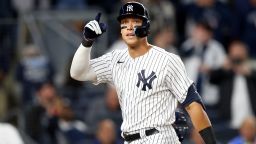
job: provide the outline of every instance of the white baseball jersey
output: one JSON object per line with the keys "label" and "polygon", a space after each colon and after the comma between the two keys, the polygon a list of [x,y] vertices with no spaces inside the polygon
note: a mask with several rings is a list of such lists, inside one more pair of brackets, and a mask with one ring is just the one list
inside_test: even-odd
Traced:
{"label": "white baseball jersey", "polygon": [[[186,99],[187,91],[192,82],[187,76],[184,66],[179,56],[167,52],[163,49],[155,46],[153,46],[147,53],[134,59],[129,54],[128,49],[114,51],[106,54],[98,58],[90,60],[90,65],[97,75],[97,80],[95,84],[106,82],[114,85],[117,91],[122,111],[123,121],[121,129],[124,132],[132,133],[139,130],[148,128],[157,127],[162,128],[167,127],[171,127],[171,125],[175,120],[175,110],[179,101],[181,103]],[[170,132],[177,137],[173,129]]]}

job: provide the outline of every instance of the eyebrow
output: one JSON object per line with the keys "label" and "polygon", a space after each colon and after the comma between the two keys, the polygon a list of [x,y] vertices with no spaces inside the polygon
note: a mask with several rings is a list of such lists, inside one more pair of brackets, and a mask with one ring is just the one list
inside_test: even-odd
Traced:
{"label": "eyebrow", "polygon": [[[131,18],[132,21],[139,21],[137,20],[142,21],[144,21],[139,18]],[[128,18],[121,20],[121,22],[120,23],[128,21]]]}

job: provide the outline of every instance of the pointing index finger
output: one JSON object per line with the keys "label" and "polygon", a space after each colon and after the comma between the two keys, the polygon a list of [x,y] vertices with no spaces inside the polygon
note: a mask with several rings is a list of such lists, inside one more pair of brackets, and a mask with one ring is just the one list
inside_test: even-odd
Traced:
{"label": "pointing index finger", "polygon": [[100,20],[101,14],[100,12],[96,15],[95,19],[98,23]]}

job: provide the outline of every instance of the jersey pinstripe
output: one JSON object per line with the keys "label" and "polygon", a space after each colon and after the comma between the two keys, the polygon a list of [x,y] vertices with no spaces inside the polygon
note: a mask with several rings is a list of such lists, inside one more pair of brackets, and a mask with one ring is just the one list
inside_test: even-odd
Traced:
{"label": "jersey pinstripe", "polygon": [[138,130],[153,127],[157,127],[170,126],[175,120],[175,111],[178,102],[182,102],[185,100],[188,88],[192,83],[192,82],[187,75],[183,64],[179,56],[167,52],[163,49],[155,46],[153,46],[147,53],[134,59],[129,56],[128,49],[122,50],[116,50],[106,54],[98,58],[90,60],[90,65],[97,74],[97,80],[94,84],[103,83],[112,83],[116,87],[122,111],[123,121],[121,128],[122,131],[131,133]]}

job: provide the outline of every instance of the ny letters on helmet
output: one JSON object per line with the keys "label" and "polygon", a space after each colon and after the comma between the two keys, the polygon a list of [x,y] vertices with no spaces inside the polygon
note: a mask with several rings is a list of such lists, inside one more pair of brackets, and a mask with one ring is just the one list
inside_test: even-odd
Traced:
{"label": "ny letters on helmet", "polygon": [[127,10],[125,11],[129,12],[133,11],[133,6],[131,5],[127,5]]}

